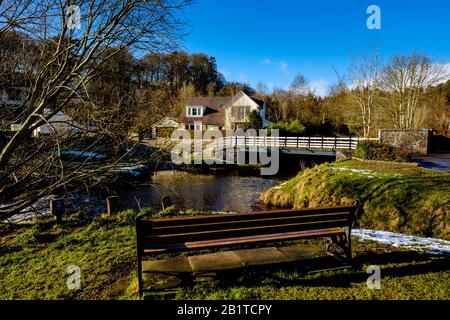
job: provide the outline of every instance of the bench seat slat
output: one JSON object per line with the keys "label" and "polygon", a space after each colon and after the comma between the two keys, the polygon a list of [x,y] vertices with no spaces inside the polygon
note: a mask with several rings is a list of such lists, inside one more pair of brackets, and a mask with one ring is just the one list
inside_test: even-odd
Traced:
{"label": "bench seat slat", "polygon": [[305,215],[312,215],[330,213],[337,213],[342,212],[353,213],[355,209],[353,206],[335,206],[337,207],[314,208],[304,208],[292,210],[292,209],[257,212],[248,212],[228,214],[224,214],[200,216],[169,218],[147,219],[142,220],[143,227],[148,226],[153,228],[158,227],[184,225],[193,225],[201,223],[210,223],[222,221],[222,222],[229,221],[252,220],[274,218],[283,216],[290,217]]}
{"label": "bench seat slat", "polygon": [[148,254],[152,253],[152,254],[176,251],[195,250],[200,250],[234,245],[247,244],[255,244],[279,241],[296,240],[316,237],[319,236],[327,236],[341,234],[344,232],[342,228],[330,228],[326,229],[320,229],[303,231],[279,233],[252,236],[236,237],[225,238],[216,240],[198,241],[194,241],[164,245],[159,245],[158,248],[150,249],[151,248],[144,249],[144,253]]}
{"label": "bench seat slat", "polygon": [[236,229],[240,229],[248,227],[266,227],[290,223],[289,224],[304,222],[313,222],[328,221],[338,219],[345,219],[350,220],[353,216],[347,212],[341,212],[339,213],[330,213],[315,215],[304,215],[289,217],[291,216],[282,216],[271,218],[266,218],[260,217],[259,219],[251,220],[226,221],[192,224],[183,224],[170,226],[154,227],[151,230],[151,234],[156,236],[157,235],[184,234],[196,232],[209,232],[219,230]]}

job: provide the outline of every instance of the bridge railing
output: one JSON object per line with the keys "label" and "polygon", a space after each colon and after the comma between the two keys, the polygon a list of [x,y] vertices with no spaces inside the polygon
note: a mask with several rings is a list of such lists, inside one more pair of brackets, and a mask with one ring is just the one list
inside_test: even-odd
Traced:
{"label": "bridge railing", "polygon": [[233,136],[231,137],[227,137],[222,140],[224,146],[243,147],[277,147],[287,149],[319,149],[324,150],[331,149],[329,150],[348,149],[355,149],[360,141],[378,141],[377,138],[342,137],[275,137],[253,136]]}

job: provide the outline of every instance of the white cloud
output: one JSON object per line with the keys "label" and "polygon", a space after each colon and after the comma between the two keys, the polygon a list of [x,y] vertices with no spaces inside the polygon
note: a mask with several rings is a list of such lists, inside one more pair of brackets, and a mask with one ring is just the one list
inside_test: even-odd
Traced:
{"label": "white cloud", "polygon": [[326,80],[324,79],[321,79],[313,81],[310,83],[310,87],[312,91],[312,92],[321,97],[325,97],[328,93],[329,91],[329,87],[330,83]]}
{"label": "white cloud", "polygon": [[286,75],[290,74],[289,66],[288,63],[287,63],[283,61],[282,60],[279,64],[280,69],[284,75]]}
{"label": "white cloud", "polygon": [[239,78],[240,82],[246,83],[248,82],[247,75],[244,73],[240,73]]}
{"label": "white cloud", "polygon": [[229,77],[230,76],[230,72],[228,70],[224,69],[219,69],[218,71],[226,77]]}
{"label": "white cloud", "polygon": [[265,59],[261,61],[261,63],[267,65],[271,65],[272,63],[272,61],[270,59],[266,58]]}

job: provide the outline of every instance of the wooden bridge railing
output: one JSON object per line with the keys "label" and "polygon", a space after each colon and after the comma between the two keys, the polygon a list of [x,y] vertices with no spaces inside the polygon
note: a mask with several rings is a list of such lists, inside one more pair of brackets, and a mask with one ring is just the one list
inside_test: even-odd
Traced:
{"label": "wooden bridge railing", "polygon": [[254,136],[233,136],[224,138],[223,141],[224,146],[243,147],[277,147],[287,149],[322,149],[324,150],[329,149],[333,150],[344,149],[355,149],[360,141],[378,141],[377,138],[342,137],[276,137]]}

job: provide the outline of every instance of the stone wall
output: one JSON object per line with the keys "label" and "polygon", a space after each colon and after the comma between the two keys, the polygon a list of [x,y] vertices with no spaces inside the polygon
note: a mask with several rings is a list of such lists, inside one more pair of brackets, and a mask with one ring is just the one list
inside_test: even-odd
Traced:
{"label": "stone wall", "polygon": [[400,148],[404,150],[410,154],[420,154],[425,155],[430,152],[431,141],[433,134],[433,130],[380,130],[379,135],[380,141],[385,144],[395,147]]}

